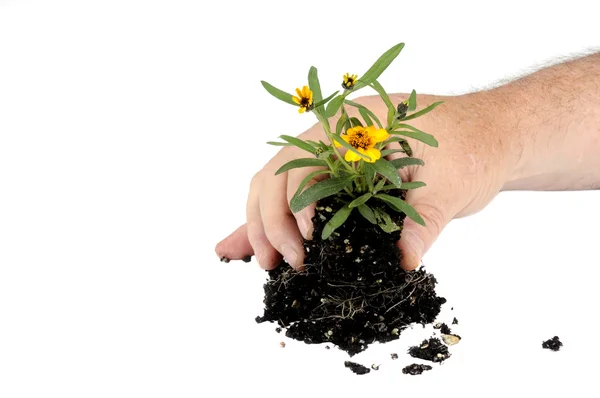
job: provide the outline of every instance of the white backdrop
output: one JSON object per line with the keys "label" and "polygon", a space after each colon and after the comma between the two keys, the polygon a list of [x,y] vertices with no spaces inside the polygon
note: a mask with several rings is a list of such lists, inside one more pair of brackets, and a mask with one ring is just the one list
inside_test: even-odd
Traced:
{"label": "white backdrop", "polygon": [[[268,96],[259,83],[262,78],[282,87],[295,87],[303,83],[311,63],[318,67],[325,90],[337,89],[342,72],[362,73],[385,49],[402,40],[407,47],[381,80],[387,90],[443,94],[462,93],[522,74],[553,60],[600,46],[596,16],[591,1],[550,2],[502,1],[495,2],[305,1],[70,1],[0,0],[0,397],[206,397],[239,396],[287,397],[432,396],[597,396],[598,271],[597,236],[599,192],[553,193],[502,193],[484,212],[452,223],[424,259],[428,269],[439,278],[439,293],[447,297],[460,324],[455,330],[464,337],[446,363],[419,377],[401,375],[401,368],[409,362],[403,351],[427,335],[417,327],[392,344],[372,347],[355,360],[366,364],[381,363],[380,370],[359,378],[343,367],[344,352],[290,341],[275,333],[273,325],[255,325],[254,316],[261,314],[263,273],[254,262],[220,264],[213,251],[215,243],[244,221],[245,194],[251,177],[277,150],[263,143],[282,134],[298,134],[314,122]],[[541,341],[558,334],[565,344],[559,353],[542,350]],[[397,362],[388,358],[391,351],[401,354]]]}

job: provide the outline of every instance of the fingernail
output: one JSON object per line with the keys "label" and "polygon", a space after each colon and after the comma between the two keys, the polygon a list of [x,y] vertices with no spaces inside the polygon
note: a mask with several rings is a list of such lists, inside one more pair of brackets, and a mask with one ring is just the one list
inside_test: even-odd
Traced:
{"label": "fingernail", "polygon": [[403,238],[406,244],[412,249],[417,262],[415,266],[419,265],[423,254],[424,248],[424,243],[422,239],[413,231],[409,229],[403,231]]}
{"label": "fingernail", "polygon": [[292,246],[285,244],[281,246],[281,253],[283,256],[285,261],[289,264],[293,266],[295,266],[298,258],[298,256],[296,252],[293,248]]}
{"label": "fingernail", "polygon": [[312,239],[312,234],[313,230],[312,225],[312,221],[309,220],[305,218],[299,218],[298,222],[300,231],[303,237],[308,240]]}

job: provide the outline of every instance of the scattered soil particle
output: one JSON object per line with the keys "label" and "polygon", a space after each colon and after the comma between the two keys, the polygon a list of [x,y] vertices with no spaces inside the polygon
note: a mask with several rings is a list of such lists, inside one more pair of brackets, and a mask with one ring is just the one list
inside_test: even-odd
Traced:
{"label": "scattered soil particle", "polygon": [[371,367],[373,370],[379,370],[380,365],[378,365],[372,364]]}
{"label": "scattered soil particle", "polygon": [[458,321],[456,317],[454,317],[452,323],[454,325],[458,325]]}
{"label": "scattered soil particle", "polygon": [[370,372],[370,369],[360,364],[353,362],[349,361],[345,361],[345,366],[350,369],[350,370],[356,374],[361,375],[366,374]]}
{"label": "scattered soil particle", "polygon": [[[283,262],[275,269],[268,272],[269,278],[265,285],[264,315],[257,317],[257,322],[277,322],[282,328],[286,328],[286,336],[310,344],[329,342],[352,355],[363,351],[374,342],[386,342],[398,339],[402,331],[414,322],[423,325],[433,322],[446,300],[435,293],[436,279],[422,268],[414,271],[405,271],[398,265],[402,255],[396,244],[401,231],[386,233],[362,217],[358,211],[354,211],[345,223],[326,240],[319,239],[323,228],[341,205],[336,199],[331,197],[317,203],[313,223],[315,240],[304,241],[305,267],[298,272]],[[404,215],[390,211],[391,221],[401,228],[404,220]],[[404,199],[404,191],[395,194]],[[377,200],[373,200],[372,206],[378,205]]]}
{"label": "scattered soil particle", "polygon": [[558,336],[554,336],[553,338],[546,341],[542,343],[542,347],[546,349],[549,349],[554,351],[558,351],[563,344],[562,341],[561,343]]}
{"label": "scattered soil particle", "polygon": [[330,348],[330,346],[326,345],[325,347],[328,351]]}
{"label": "scattered soil particle", "polygon": [[220,261],[224,263],[229,263],[230,261],[230,259],[226,257],[222,257],[221,256]]}
{"label": "scattered soil particle", "polygon": [[281,327],[278,327],[274,330],[278,333],[280,333],[282,331]]}
{"label": "scattered soil particle", "polygon": [[418,346],[414,346],[409,349],[408,352],[412,357],[430,361],[435,362],[442,362],[451,356],[449,352],[447,347],[437,338],[430,338],[429,340],[425,340]]}
{"label": "scattered soil particle", "polygon": [[452,332],[450,328],[449,328],[447,324],[443,323],[442,324],[440,328],[440,332],[447,335],[452,334]]}
{"label": "scattered soil particle", "polygon": [[252,257],[249,255],[242,258],[242,260],[243,262],[248,263],[250,262]]}
{"label": "scattered soil particle", "polygon": [[391,359],[394,360],[398,359],[398,354],[396,353],[392,353],[391,355]]}
{"label": "scattered soil particle", "polygon": [[415,375],[419,375],[423,373],[425,371],[431,370],[433,368],[432,367],[428,365],[417,364],[413,364],[403,368],[402,371],[405,374]]}
{"label": "scattered soil particle", "polygon": [[281,348],[285,348],[286,345],[285,342],[280,342],[279,344]]}

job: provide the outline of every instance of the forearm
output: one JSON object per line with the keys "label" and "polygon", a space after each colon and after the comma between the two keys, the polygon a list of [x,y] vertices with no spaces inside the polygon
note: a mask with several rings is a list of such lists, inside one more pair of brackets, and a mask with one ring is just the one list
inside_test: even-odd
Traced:
{"label": "forearm", "polygon": [[517,160],[513,169],[509,174],[503,190],[576,190],[600,188],[600,53],[550,67],[490,91],[486,94],[492,97],[495,104],[504,109],[505,120],[501,122],[498,131],[511,137],[510,150]]}

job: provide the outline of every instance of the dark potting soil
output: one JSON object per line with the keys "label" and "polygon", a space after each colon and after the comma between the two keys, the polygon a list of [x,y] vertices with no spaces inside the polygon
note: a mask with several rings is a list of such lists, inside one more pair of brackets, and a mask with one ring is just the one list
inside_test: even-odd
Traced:
{"label": "dark potting soil", "polygon": [[447,347],[437,338],[432,337],[428,340],[424,340],[420,345],[411,347],[408,352],[412,357],[430,361],[435,362],[442,362],[451,356],[449,352]]}
{"label": "dark potting soil", "polygon": [[403,368],[402,371],[405,374],[415,375],[419,375],[423,373],[425,371],[431,370],[433,368],[432,367],[428,365],[418,364],[413,364]]}
{"label": "dark potting soil", "polygon": [[353,372],[359,375],[361,375],[366,374],[370,372],[370,369],[360,364],[353,362],[349,361],[345,361],[345,366],[351,370]]}
{"label": "dark potting soil", "polygon": [[454,317],[452,323],[454,325],[458,325],[458,321],[456,317]]}
{"label": "dark potting soil", "polygon": [[[435,293],[436,279],[422,268],[408,272],[400,268],[401,253],[395,244],[400,236],[400,231],[386,233],[366,220],[355,210],[346,221],[327,241],[320,238],[324,226],[341,205],[330,197],[318,203],[313,220],[314,227],[313,240],[303,242],[306,256],[304,270],[296,271],[284,262],[275,269],[268,272],[269,278],[265,286],[264,315],[256,318],[257,323],[271,321],[286,329],[286,336],[309,344],[326,342],[334,344],[352,356],[364,350],[373,342],[386,342],[397,339],[401,331],[413,323],[427,324],[433,322],[446,300]],[[404,215],[390,211],[389,215],[398,226],[402,226]]]}
{"label": "dark potting soil", "polygon": [[562,341],[561,343],[558,336],[554,336],[553,338],[546,341],[542,343],[542,347],[546,349],[549,349],[554,351],[558,351],[563,344]]}

